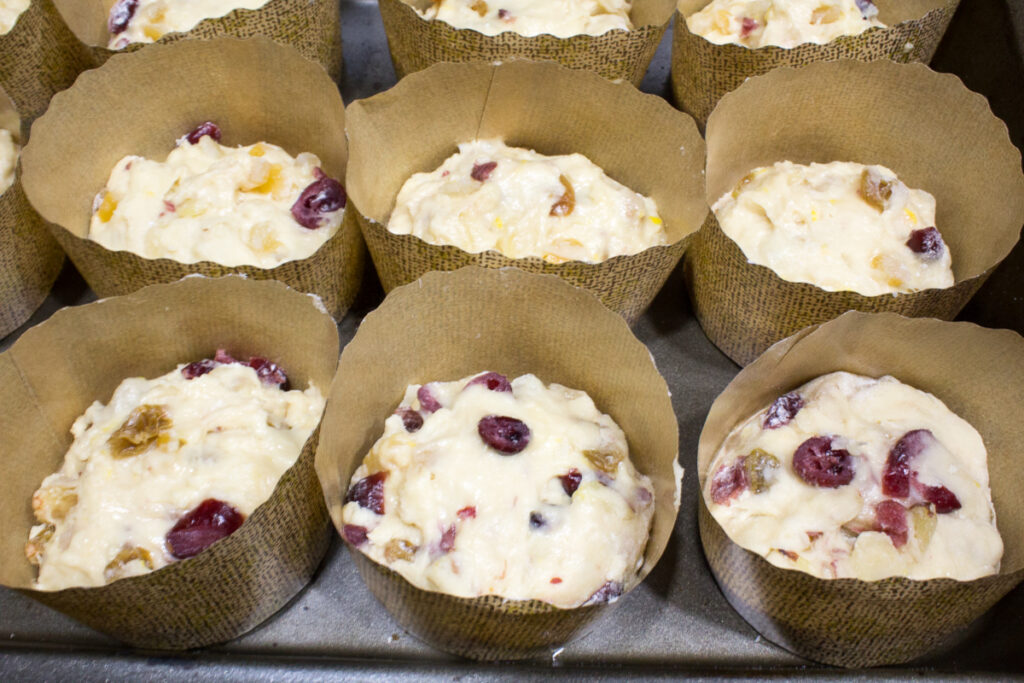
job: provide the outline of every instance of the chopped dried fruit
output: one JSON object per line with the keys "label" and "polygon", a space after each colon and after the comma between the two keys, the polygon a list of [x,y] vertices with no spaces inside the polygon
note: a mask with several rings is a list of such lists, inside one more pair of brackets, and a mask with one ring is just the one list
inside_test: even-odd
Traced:
{"label": "chopped dried fruit", "polygon": [[600,471],[610,475],[616,474],[620,463],[625,459],[625,454],[617,450],[596,449],[594,450],[588,449],[583,451],[583,455],[593,467]]}
{"label": "chopped dried fruit", "polygon": [[910,510],[910,517],[914,532],[918,545],[922,550],[928,546],[932,537],[937,524],[937,519],[936,514],[932,511],[928,505],[915,505]]}
{"label": "chopped dried fruit", "polygon": [[559,180],[565,190],[552,206],[549,213],[550,216],[559,217],[564,217],[570,215],[573,211],[575,207],[575,192],[568,178],[564,175],[560,175]]}
{"label": "chopped dried fruit", "polygon": [[840,8],[835,5],[821,5],[812,12],[810,24],[815,25],[830,24],[840,20],[842,15]]}
{"label": "chopped dried fruit", "polygon": [[832,437],[826,436],[808,438],[797,449],[793,456],[793,467],[798,476],[813,487],[837,488],[850,483],[855,475],[853,459],[849,452],[844,449],[832,449]]}
{"label": "chopped dried fruit", "polygon": [[805,405],[803,398],[797,392],[791,392],[777,398],[770,406],[762,421],[762,429],[776,429],[787,425]]}
{"label": "chopped dried fruit", "polygon": [[512,387],[507,377],[499,373],[493,372],[487,372],[475,378],[467,383],[466,387],[477,385],[483,385],[492,391],[512,393]]}
{"label": "chopped dried fruit", "polygon": [[454,547],[455,539],[457,531],[455,525],[450,525],[445,529],[439,542],[439,548],[444,553],[450,552]]}
{"label": "chopped dried fruit", "polygon": [[876,520],[879,530],[888,535],[895,547],[899,548],[906,544],[908,536],[908,528],[906,508],[898,502],[893,500],[886,500],[879,503],[875,508]]}
{"label": "chopped dried fruit", "polygon": [[777,458],[761,449],[756,449],[743,459],[742,465],[749,487],[754,494],[759,494],[769,489],[774,481],[775,471],[779,469],[780,464]]}
{"label": "chopped dried fruit", "polygon": [[119,34],[125,31],[138,8],[139,0],[118,0],[111,8],[108,17],[108,30],[110,34],[115,35]]}
{"label": "chopped dried fruit", "polygon": [[476,0],[470,7],[470,9],[476,12],[480,17],[484,17],[487,13],[488,9],[487,3],[482,0]]}
{"label": "chopped dried fruit", "polygon": [[228,536],[238,529],[244,521],[245,517],[228,503],[213,498],[205,500],[194,509],[183,516],[166,535],[167,546],[171,554],[179,560],[195,556],[216,542]]}
{"label": "chopped dried fruit", "polygon": [[308,229],[314,230],[320,228],[324,221],[324,214],[333,212],[344,208],[346,204],[346,194],[344,189],[338,181],[321,173],[321,177],[305,188],[291,208],[291,212],[296,222]]}
{"label": "chopped dried fruit", "polygon": [[345,503],[356,502],[359,506],[370,510],[379,515],[383,515],[385,510],[384,483],[387,476],[387,471],[381,471],[370,475],[358,481],[350,487],[345,497]]}
{"label": "chopped dried fruit", "polygon": [[460,519],[468,519],[476,517],[476,506],[467,506],[457,511],[456,515]]}
{"label": "chopped dried fruit", "polygon": [[402,409],[400,413],[405,430],[410,433],[416,432],[423,426],[424,422],[422,415],[418,411],[411,409]]}
{"label": "chopped dried fruit", "polygon": [[868,168],[863,171],[860,190],[860,196],[870,205],[882,213],[887,207],[892,195],[893,189],[895,183],[885,179],[876,171],[870,168]]}
{"label": "chopped dried fruit", "polygon": [[744,457],[740,456],[734,464],[721,466],[713,477],[710,490],[713,503],[719,504],[728,504],[728,501],[737,496],[747,489],[749,484],[743,464]]}
{"label": "chopped dried fruit", "polygon": [[149,551],[144,548],[124,546],[111,562],[106,565],[104,572],[104,576],[107,581],[112,581],[122,576],[125,566],[133,561],[141,561],[150,571],[154,568],[152,557]]}
{"label": "chopped dried fruit", "polygon": [[32,498],[32,508],[37,519],[41,522],[58,521],[63,519],[78,500],[76,489],[72,487],[56,486],[50,486],[46,488],[37,490]]}
{"label": "chopped dried fruit", "polygon": [[223,349],[217,349],[215,354],[214,361],[218,363],[225,364],[230,364],[239,363],[240,361],[236,359],[229,354]]}
{"label": "chopped dried fruit", "polygon": [[203,136],[208,136],[218,142],[221,140],[222,134],[220,129],[214,122],[206,121],[198,126],[186,136],[187,142],[194,145],[198,143]]}
{"label": "chopped dried fruit", "polygon": [[871,0],[855,0],[855,3],[864,18],[869,18],[878,14],[878,9]]}
{"label": "chopped dried fruit", "polygon": [[535,530],[543,527],[547,525],[547,522],[543,515],[538,512],[531,512],[529,518],[529,522],[530,528]]}
{"label": "chopped dried fruit", "polygon": [[499,9],[498,14],[499,19],[504,21],[508,21],[511,17],[511,13],[506,9]]}
{"label": "chopped dried fruit", "polygon": [[433,395],[428,385],[425,384],[420,387],[417,392],[417,397],[420,403],[422,412],[433,413],[440,409],[442,406]]}
{"label": "chopped dried fruit", "polygon": [[550,583],[556,585],[562,583],[563,580],[559,577],[554,577],[550,579]]}
{"label": "chopped dried fruit", "polygon": [[249,359],[246,365],[255,370],[261,382],[266,385],[271,386],[276,386],[287,391],[289,382],[286,374],[277,364],[264,357],[254,356]]}
{"label": "chopped dried fruit", "polygon": [[104,192],[103,197],[99,204],[95,209],[98,218],[103,222],[109,222],[117,208],[118,204],[110,192]]}
{"label": "chopped dried fruit", "polygon": [[368,535],[368,531],[365,527],[357,525],[349,525],[344,525],[342,534],[345,540],[358,547],[367,541]]}
{"label": "chopped dried fruit", "polygon": [[933,504],[937,513],[942,514],[952,512],[961,508],[961,504],[957,497],[954,493],[944,486],[932,486],[922,485],[922,496],[926,502]]}
{"label": "chopped dried fruit", "polygon": [[418,548],[406,539],[393,539],[387,542],[384,553],[387,562],[392,563],[400,559],[407,561],[412,560]]}
{"label": "chopped dried fruit", "polygon": [[497,166],[497,162],[493,161],[482,163],[478,163],[474,164],[471,174],[471,179],[481,182],[486,181]]}
{"label": "chopped dried fruit", "polygon": [[776,549],[777,551],[791,561],[795,562],[800,558],[796,552],[784,549]]}
{"label": "chopped dried fruit", "polygon": [[623,588],[621,583],[611,581],[607,581],[582,604],[589,605],[611,602],[622,594]]}
{"label": "chopped dried fruit", "polygon": [[481,419],[478,424],[478,432],[481,438],[486,444],[500,453],[510,455],[519,453],[526,448],[530,441],[530,431],[527,425],[518,419],[505,416],[490,415]]}
{"label": "chopped dried fruit", "polygon": [[203,375],[207,374],[221,364],[211,359],[203,359],[203,360],[192,362],[182,368],[181,372],[186,380],[191,380]]}
{"label": "chopped dried fruit", "polygon": [[130,413],[125,421],[111,436],[108,440],[112,457],[119,458],[136,456],[150,449],[157,441],[161,434],[167,431],[173,425],[164,406],[146,404],[137,407]]}
{"label": "chopped dried fruit", "polygon": [[921,429],[908,432],[901,437],[890,451],[883,473],[881,489],[884,495],[900,498],[906,498],[910,493],[910,462],[926,448],[935,438],[929,430]]}
{"label": "chopped dried fruit", "polygon": [[752,32],[758,28],[758,23],[753,19],[749,17],[743,17],[741,24],[740,38],[747,38]]}
{"label": "chopped dried fruit", "polygon": [[936,227],[929,227],[912,231],[906,245],[912,251],[918,254],[925,260],[936,260],[941,257],[945,247],[942,237]]}
{"label": "chopped dried fruit", "polygon": [[27,560],[31,563],[37,565],[39,564],[46,545],[52,538],[56,527],[52,524],[47,524],[33,535],[26,544],[24,550]]}
{"label": "chopped dried fruit", "polygon": [[580,485],[582,478],[581,474],[576,468],[571,468],[568,473],[559,477],[562,485],[564,492],[571,497]]}

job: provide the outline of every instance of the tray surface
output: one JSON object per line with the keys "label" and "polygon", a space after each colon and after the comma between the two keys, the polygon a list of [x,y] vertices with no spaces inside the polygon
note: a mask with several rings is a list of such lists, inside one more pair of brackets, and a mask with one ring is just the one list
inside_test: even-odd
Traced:
{"label": "tray surface", "polygon": [[[551,660],[497,665],[476,664],[440,653],[402,631],[367,590],[337,538],[314,580],[292,603],[255,631],[224,645],[179,655],[140,652],[126,647],[14,591],[0,588],[0,680],[56,679],[165,678],[194,680],[295,679],[423,680],[427,678],[472,680],[519,679],[553,675],[593,678],[789,678],[952,679],[1005,679],[1024,675],[1024,586],[1018,587],[941,653],[903,667],[851,672],[810,663],[764,640],[729,606],[713,580],[702,553],[697,532],[696,446],[706,412],[739,369],[706,339],[691,312],[678,268],[634,331],[649,348],[669,386],[679,422],[681,463],[686,469],[681,510],[672,541],[654,572],[586,637],[552,654]],[[961,76],[969,88],[987,95],[996,114],[1006,121],[1017,148],[1024,146],[1024,6],[1017,0],[964,0],[932,66]],[[341,0],[346,72],[342,93],[346,102],[388,89],[395,80],[375,0]],[[1024,333],[1024,248],[1019,244],[961,315],[961,319]],[[0,342],[0,350],[6,349],[25,329],[46,319],[59,307],[96,300],[73,267],[67,265],[48,300],[27,324]],[[349,342],[360,321],[384,296],[370,268],[358,301],[339,327],[342,344]],[[671,30],[667,32],[642,85],[644,91],[667,96]]]}

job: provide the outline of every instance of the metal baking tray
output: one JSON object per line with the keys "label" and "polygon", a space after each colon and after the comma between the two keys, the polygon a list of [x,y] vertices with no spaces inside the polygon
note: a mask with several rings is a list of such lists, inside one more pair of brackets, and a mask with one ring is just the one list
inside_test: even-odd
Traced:
{"label": "metal baking tray", "polygon": [[[625,598],[592,633],[538,661],[485,665],[455,658],[430,648],[402,630],[368,592],[342,545],[336,540],[311,584],[286,607],[253,632],[224,645],[180,654],[134,651],[16,592],[0,588],[0,680],[188,679],[192,681],[253,679],[464,680],[518,680],[556,675],[590,679],[710,678],[919,680],[1024,678],[1024,586],[1019,587],[937,654],[897,668],[850,671],[810,663],[762,639],[725,601],[705,562],[697,534],[696,445],[708,409],[739,369],[705,338],[691,311],[678,268],[634,331],[649,348],[668,383],[679,422],[681,462],[686,469],[681,510],[672,540],[659,564],[643,584]],[[1006,121],[1016,147],[1024,147],[1024,4],[1019,0],[964,0],[932,66],[961,76],[967,86],[988,96],[995,113]],[[385,90],[396,82],[375,0],[341,0],[346,73],[342,91],[346,102]],[[1024,247],[1019,245],[960,316],[963,320],[1024,332]],[[48,300],[26,325],[0,342],[0,350],[6,349],[25,329],[46,319],[58,308],[96,299],[71,265],[66,266]],[[361,320],[384,296],[371,267],[356,305],[339,326],[343,345],[351,338]],[[642,87],[646,92],[667,96],[671,28],[660,46]]]}

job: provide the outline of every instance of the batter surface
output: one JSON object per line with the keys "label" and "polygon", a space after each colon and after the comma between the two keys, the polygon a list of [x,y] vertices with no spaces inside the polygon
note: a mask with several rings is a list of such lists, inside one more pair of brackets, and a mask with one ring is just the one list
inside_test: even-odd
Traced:
{"label": "batter surface", "polygon": [[770,46],[792,48],[804,43],[825,44],[841,36],[857,35],[872,27],[886,27],[877,18],[878,10],[870,0],[715,0],[701,10],[686,18],[688,30],[716,44],[735,44],[751,48]]}
{"label": "batter surface", "polygon": [[580,34],[600,35],[612,30],[629,30],[633,28],[629,18],[631,0],[437,0],[420,14],[427,19],[438,19],[460,29],[472,29],[489,36],[509,31],[528,36],[547,34],[565,38]]}
{"label": "batter surface", "polygon": [[205,19],[222,17],[237,9],[259,9],[270,0],[118,0],[111,8],[108,21],[108,30],[111,35],[108,45],[108,49],[120,49],[132,43],[153,43],[167,33],[188,31]]}
{"label": "batter surface", "polygon": [[30,0],[0,0],[0,35],[7,34],[13,28],[21,14],[30,6]]}

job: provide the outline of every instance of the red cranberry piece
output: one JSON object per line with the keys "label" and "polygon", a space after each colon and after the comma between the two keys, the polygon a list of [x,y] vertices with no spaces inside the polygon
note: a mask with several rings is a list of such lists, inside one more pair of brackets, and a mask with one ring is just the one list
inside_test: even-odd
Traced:
{"label": "red cranberry piece", "polygon": [[882,477],[882,493],[888,496],[900,498],[906,498],[910,492],[910,462],[926,448],[934,438],[929,430],[921,429],[907,432],[890,450]]}
{"label": "red cranberry piece", "polygon": [[508,20],[510,16],[510,12],[506,9],[499,9],[498,14],[499,19],[504,20]]}
{"label": "red cranberry piece", "polygon": [[770,406],[762,421],[762,429],[776,429],[785,426],[791,421],[805,404],[801,396],[795,392],[791,392],[777,398]]}
{"label": "red cranberry piece", "polygon": [[610,602],[622,595],[623,585],[617,582],[609,581],[604,584],[583,603],[585,605],[591,605]]}
{"label": "red cranberry piece", "polygon": [[387,476],[387,471],[380,471],[363,478],[351,486],[345,497],[345,503],[355,502],[360,506],[380,515],[384,515],[384,482]]}
{"label": "red cranberry piece", "polygon": [[203,360],[192,362],[182,368],[181,372],[186,380],[191,380],[210,372],[221,364],[211,359],[203,359]]}
{"label": "red cranberry piece", "polygon": [[230,535],[242,525],[245,517],[229,504],[213,498],[205,500],[192,510],[183,516],[166,535],[166,541],[171,554],[178,559],[190,558],[200,553],[217,541]]}
{"label": "red cranberry piece", "polygon": [[410,409],[403,409],[398,413],[401,415],[404,428],[407,432],[412,433],[417,431],[423,426],[424,422],[422,415],[418,411]]}
{"label": "red cranberry piece", "polygon": [[529,522],[530,528],[534,530],[542,528],[546,526],[547,522],[543,515],[538,512],[530,512]]}
{"label": "red cranberry piece", "polygon": [[324,221],[323,214],[333,212],[344,208],[346,204],[346,194],[344,189],[338,181],[325,175],[320,177],[303,190],[291,209],[294,220],[304,227],[311,230],[319,229]]}
{"label": "red cranberry piece", "polygon": [[368,539],[368,531],[366,527],[355,525],[350,525],[346,524],[343,528],[343,537],[351,544],[358,547],[365,543]]}
{"label": "red cranberry piece", "polygon": [[749,17],[743,17],[742,22],[740,37],[745,38],[749,36],[758,26],[758,23],[753,19]]}
{"label": "red cranberry piece", "polygon": [[203,136],[209,136],[218,143],[221,139],[222,133],[219,127],[214,122],[207,121],[202,123],[198,126],[186,136],[187,143],[194,145],[198,143]]}
{"label": "red cranberry piece", "polygon": [[475,506],[467,506],[457,511],[457,517],[464,520],[476,517],[476,510]]}
{"label": "red cranberry piece", "polygon": [[444,553],[448,553],[454,548],[454,544],[457,531],[455,525],[450,525],[445,529],[439,542],[439,548]]}
{"label": "red cranberry piece", "polygon": [[580,485],[582,478],[582,474],[575,468],[571,468],[568,473],[559,477],[560,478],[564,492],[571,497]]}
{"label": "red cranberry piece", "polygon": [[512,388],[507,377],[499,373],[493,372],[487,372],[471,380],[465,387],[476,385],[484,385],[488,389],[492,391],[503,392],[512,392]]}
{"label": "red cranberry piece", "polygon": [[428,385],[422,385],[417,392],[417,397],[421,405],[422,412],[433,413],[440,409],[442,406],[433,395]]}
{"label": "red cranberry piece", "polygon": [[717,504],[727,504],[731,499],[736,497],[749,487],[749,483],[743,463],[745,456],[740,456],[733,465],[722,465],[713,477],[711,485],[711,493],[712,501]]}
{"label": "red cranberry piece", "polygon": [[797,474],[807,483],[817,487],[836,488],[850,483],[855,476],[853,458],[845,449],[833,449],[831,436],[818,436],[806,440],[797,449],[793,456],[793,467]]}
{"label": "red cranberry piece", "polygon": [[934,505],[936,513],[942,514],[952,512],[961,508],[961,504],[956,495],[946,487],[942,486],[923,486],[922,496],[925,501]]}
{"label": "red cranberry piece", "polygon": [[138,8],[139,0],[118,0],[111,8],[108,18],[108,30],[110,34],[115,35],[119,34],[125,31]]}
{"label": "red cranberry piece", "polygon": [[554,577],[550,579],[550,583],[556,585],[561,583],[564,581],[559,577]]}
{"label": "red cranberry piece", "polygon": [[257,356],[250,358],[247,364],[250,368],[254,369],[262,383],[269,386],[276,386],[284,390],[288,389],[289,381],[287,376],[280,366],[266,358]]}
{"label": "red cranberry piece", "polygon": [[895,500],[884,500],[875,507],[876,520],[879,530],[887,534],[895,547],[899,548],[906,544],[908,536],[908,526],[905,507]]}
{"label": "red cranberry piece", "polygon": [[471,178],[477,181],[482,182],[486,181],[497,166],[497,162],[493,161],[482,163],[475,163],[471,172]]}
{"label": "red cranberry piece", "polygon": [[906,246],[916,253],[920,255],[922,259],[931,261],[940,258],[945,248],[943,240],[937,228],[933,227],[924,228],[912,231],[909,238],[906,243]]}
{"label": "red cranberry piece", "polygon": [[505,416],[490,415],[481,419],[478,424],[478,432],[483,441],[492,448],[503,454],[511,455],[519,453],[526,448],[530,441],[530,431],[527,425],[518,419]]}

